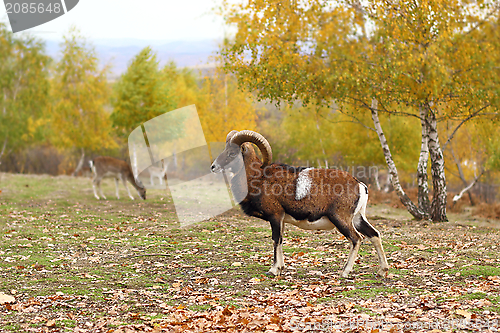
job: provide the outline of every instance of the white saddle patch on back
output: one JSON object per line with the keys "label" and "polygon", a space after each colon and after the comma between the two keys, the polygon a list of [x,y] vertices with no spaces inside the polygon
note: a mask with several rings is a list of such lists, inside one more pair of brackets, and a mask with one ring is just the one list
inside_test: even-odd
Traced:
{"label": "white saddle patch on back", "polygon": [[309,171],[313,169],[314,168],[309,168],[300,172],[298,178],[297,177],[296,190],[296,194],[295,198],[296,200],[300,200],[307,196],[310,192],[312,184],[312,180],[310,176],[309,175]]}

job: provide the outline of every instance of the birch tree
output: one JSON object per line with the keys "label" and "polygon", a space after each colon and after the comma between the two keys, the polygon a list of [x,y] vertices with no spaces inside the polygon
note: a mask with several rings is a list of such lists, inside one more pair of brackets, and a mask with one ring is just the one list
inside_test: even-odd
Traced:
{"label": "birch tree", "polygon": [[100,69],[98,59],[94,49],[79,33],[76,28],[72,28],[65,36],[61,46],[62,57],[56,65],[51,90],[51,127],[53,131],[52,142],[55,146],[61,149],[76,149],[83,152],[78,165],[82,165],[85,152],[117,147],[112,131],[109,115],[105,110],[105,106],[108,101],[110,92],[106,77],[107,68]]}

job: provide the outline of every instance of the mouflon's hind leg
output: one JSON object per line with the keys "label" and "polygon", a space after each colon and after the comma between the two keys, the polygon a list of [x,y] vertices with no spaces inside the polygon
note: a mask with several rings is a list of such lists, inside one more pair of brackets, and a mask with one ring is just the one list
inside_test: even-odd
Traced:
{"label": "mouflon's hind leg", "polygon": [[367,188],[364,184],[360,183],[359,188],[360,189],[359,194],[358,206],[356,210],[353,218],[352,223],[355,229],[361,234],[370,239],[376,250],[380,267],[377,274],[383,277],[387,275],[389,268],[384,250],[382,245],[380,233],[368,222],[366,215],[366,208],[368,200],[368,192]]}
{"label": "mouflon's hind leg", "polygon": [[383,277],[386,277],[389,267],[386,257],[381,240],[380,234],[367,220],[364,214],[357,214],[354,218],[354,225],[357,231],[367,237],[371,242],[374,246],[377,253],[380,267],[377,274]]}
{"label": "mouflon's hind leg", "polygon": [[[336,226],[340,233],[344,235],[351,243],[350,253],[349,251],[348,259],[341,272],[341,277],[346,278],[352,270],[361,244],[362,239],[359,233],[355,229],[353,225],[350,221],[350,217],[345,216],[339,217],[336,214],[332,213],[328,215],[328,217],[332,223]],[[341,222],[342,221],[349,221],[349,223]]]}

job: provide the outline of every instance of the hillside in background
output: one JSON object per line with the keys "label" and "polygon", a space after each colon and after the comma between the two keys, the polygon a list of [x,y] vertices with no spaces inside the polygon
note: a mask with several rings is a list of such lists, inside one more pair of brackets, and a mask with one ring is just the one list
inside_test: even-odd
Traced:
{"label": "hillside in background", "polygon": [[[193,67],[202,68],[215,66],[212,58],[216,51],[218,46],[218,41],[209,39],[194,41],[162,41],[131,39],[99,39],[91,41],[97,51],[101,64],[112,64],[111,70],[110,79],[114,79],[123,73],[126,69],[129,62],[140,50],[149,45],[156,51],[161,66],[171,60],[175,61],[178,67]],[[60,57],[59,51],[60,49],[59,42],[55,41],[47,40],[46,45],[47,53],[52,57],[56,59]]]}

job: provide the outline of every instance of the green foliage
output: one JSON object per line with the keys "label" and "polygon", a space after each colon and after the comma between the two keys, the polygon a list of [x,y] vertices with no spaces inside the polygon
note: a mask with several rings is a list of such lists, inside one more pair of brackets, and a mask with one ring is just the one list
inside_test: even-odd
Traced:
{"label": "green foliage", "polygon": [[47,67],[51,59],[45,54],[43,43],[34,37],[15,37],[7,28],[5,24],[0,22],[0,152],[6,142],[6,150],[15,152],[32,144],[43,142],[47,131],[44,125],[46,121],[43,114],[47,105],[49,87]]}
{"label": "green foliage", "polygon": [[108,113],[104,110],[109,97],[109,90],[106,78],[107,68],[100,70],[97,56],[94,50],[78,32],[74,27],[64,38],[62,45],[62,59],[57,63],[52,84],[52,91],[51,95],[52,103],[51,112],[53,136],[52,141],[55,146],[62,148],[70,148],[75,147],[93,150],[98,150],[104,148],[114,148],[116,144],[111,133],[111,128]]}
{"label": "green foliage", "polygon": [[178,100],[175,94],[172,84],[176,79],[169,76],[174,70],[171,65],[167,65],[167,69],[163,72],[159,70],[156,54],[152,51],[150,47],[146,47],[137,54],[131,62],[127,70],[120,78],[114,87],[113,111],[111,115],[112,122],[117,134],[121,137],[126,138],[132,131],[143,123],[153,118],[172,110],[178,108]]}

